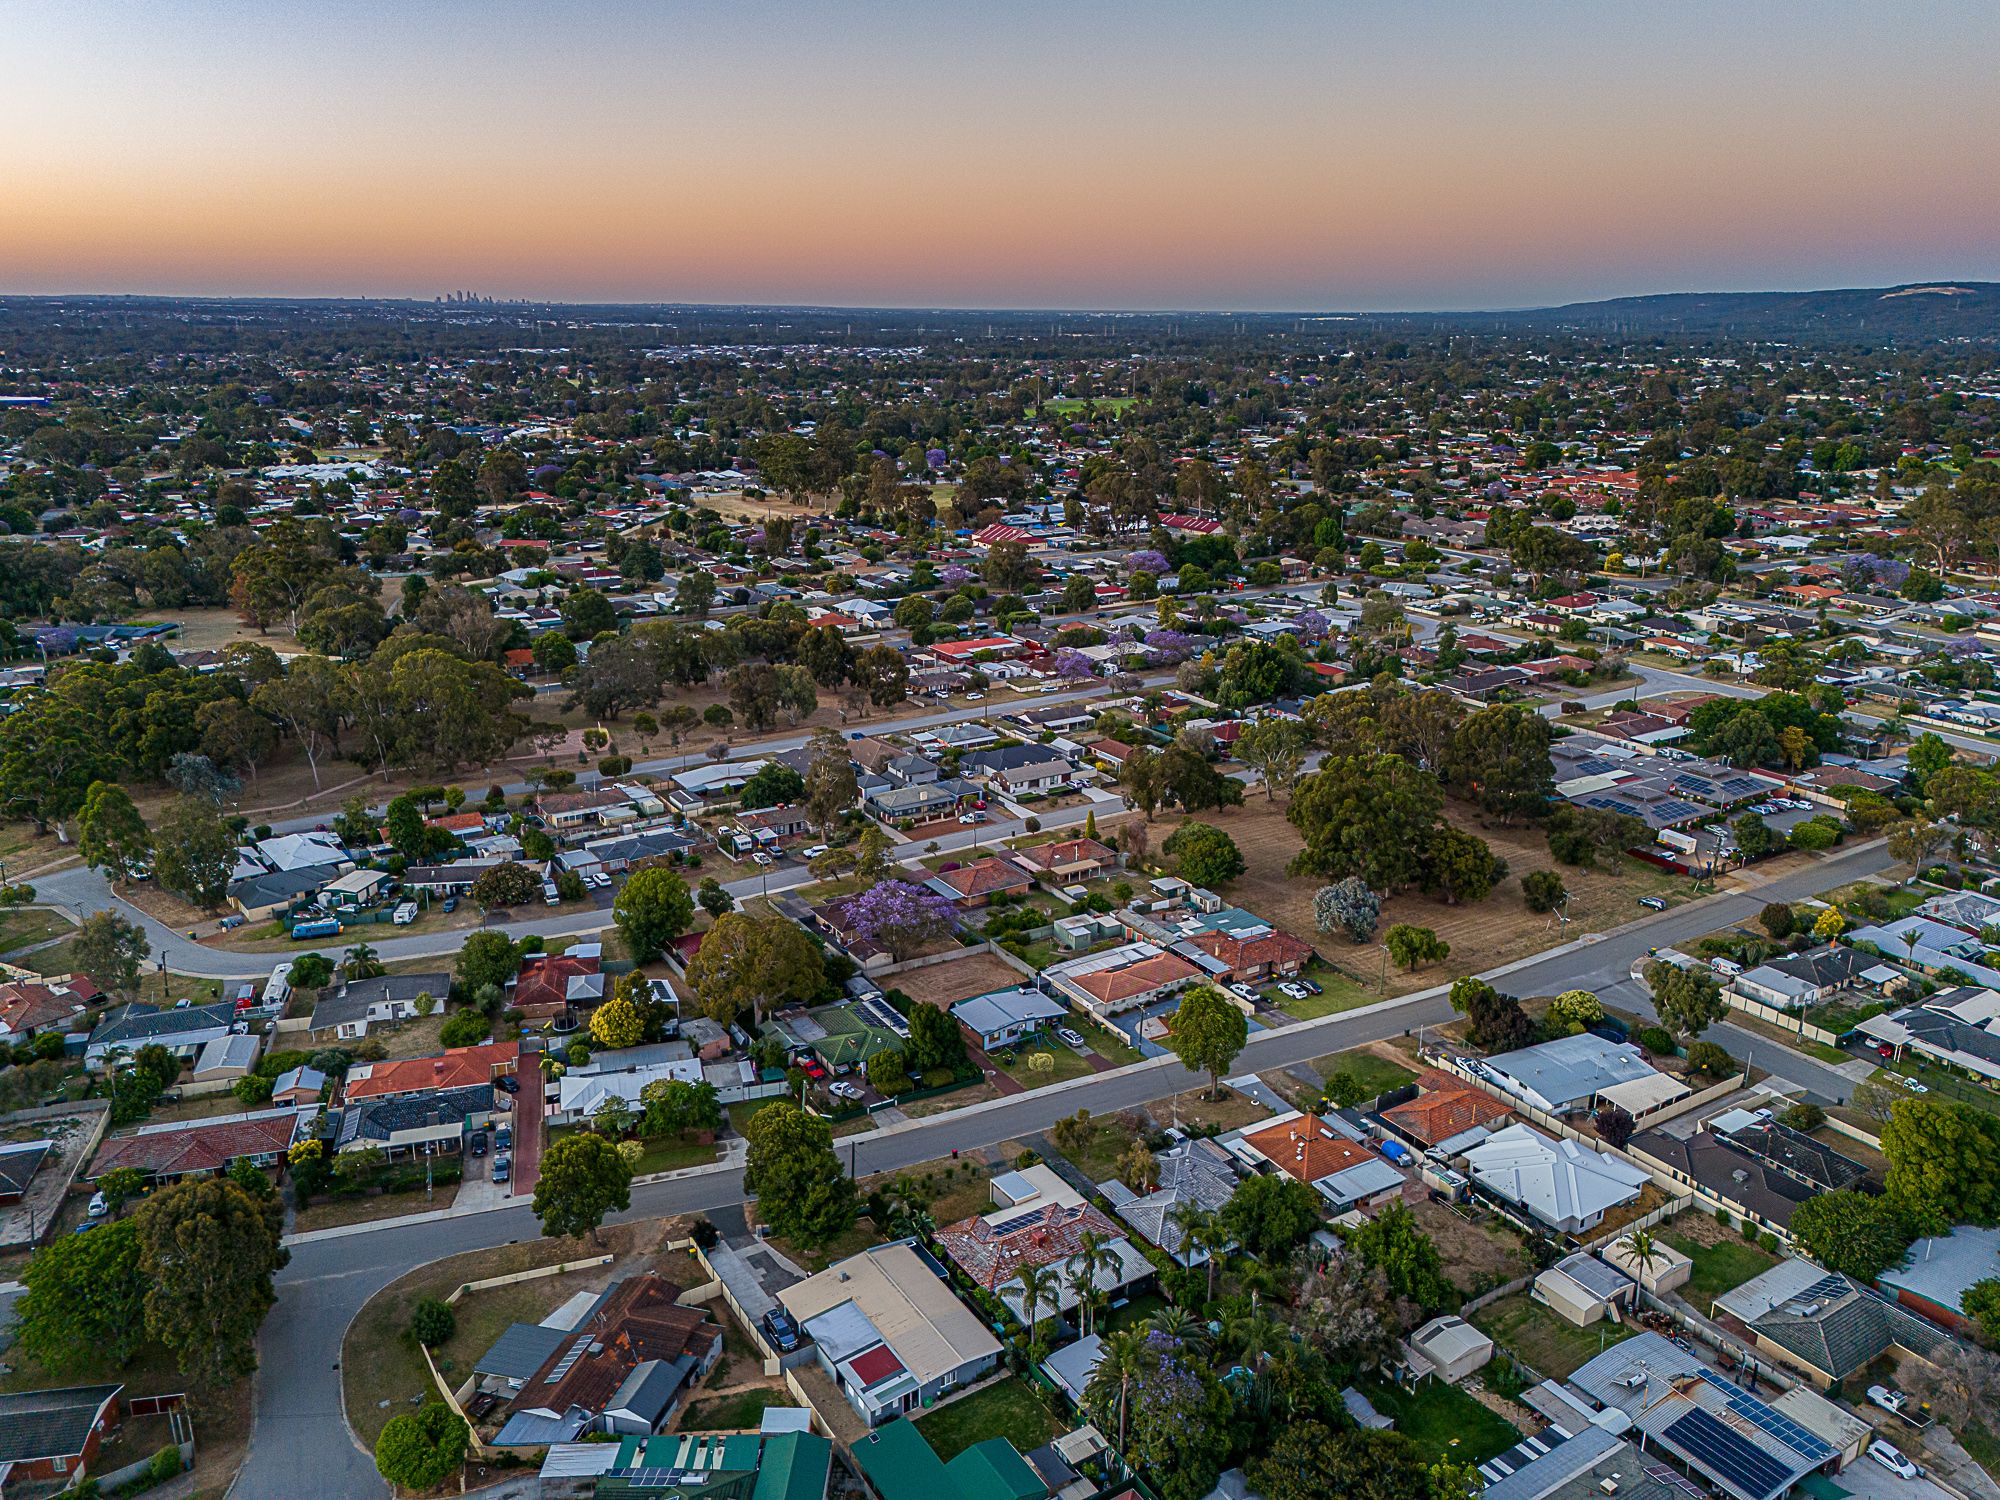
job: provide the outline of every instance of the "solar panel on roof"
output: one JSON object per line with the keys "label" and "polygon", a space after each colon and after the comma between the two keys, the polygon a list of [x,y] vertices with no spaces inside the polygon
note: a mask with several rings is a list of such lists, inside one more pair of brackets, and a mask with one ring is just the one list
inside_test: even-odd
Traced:
{"label": "solar panel on roof", "polygon": [[1753,1500],[1761,1500],[1783,1488],[1791,1476],[1791,1469],[1707,1412],[1698,1408],[1689,1410],[1666,1427],[1661,1437],[1678,1446],[1689,1459],[1704,1466],[1717,1478]]}
{"label": "solar panel on roof", "polygon": [[1834,1450],[1820,1438],[1794,1421],[1752,1397],[1743,1394],[1731,1393],[1728,1398],[1729,1409],[1779,1439],[1801,1455],[1817,1463],[1833,1456]]}
{"label": "solar panel on roof", "polygon": [[1834,1273],[1817,1280],[1799,1294],[1799,1298],[1807,1301],[1844,1296],[1849,1289],[1849,1284],[1845,1277]]}

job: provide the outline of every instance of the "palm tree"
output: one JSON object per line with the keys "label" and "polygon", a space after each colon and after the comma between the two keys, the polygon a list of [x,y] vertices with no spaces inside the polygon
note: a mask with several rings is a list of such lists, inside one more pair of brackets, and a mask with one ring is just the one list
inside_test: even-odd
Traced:
{"label": "palm tree", "polygon": [[1094,1299],[1096,1274],[1101,1270],[1115,1276],[1121,1265],[1118,1255],[1104,1236],[1094,1231],[1086,1231],[1079,1237],[1079,1249],[1065,1263],[1072,1289],[1077,1293],[1085,1335],[1090,1332],[1092,1304]]}
{"label": "palm tree", "polygon": [[364,942],[348,948],[345,953],[343,966],[349,980],[377,977],[384,970],[373,947]]}
{"label": "palm tree", "polygon": [[1018,1276],[1024,1321],[1027,1327],[1031,1352],[1037,1344],[1037,1311],[1045,1303],[1054,1304],[1057,1297],[1057,1284],[1054,1270],[1049,1268],[1029,1266],[1024,1268]]}
{"label": "palm tree", "polygon": [[1650,1230],[1640,1229],[1632,1232],[1627,1238],[1632,1259],[1641,1267],[1642,1272],[1650,1272],[1655,1262],[1662,1258],[1662,1252]]}
{"label": "palm tree", "polygon": [[1122,1453],[1126,1446],[1129,1388],[1140,1369],[1144,1345],[1143,1335],[1134,1329],[1111,1332],[1102,1341],[1100,1361],[1093,1375],[1093,1385],[1101,1381],[1106,1389],[1115,1381],[1118,1391],[1118,1450]]}
{"label": "palm tree", "polygon": [[1185,1345],[1198,1346],[1206,1343],[1206,1334],[1202,1327],[1187,1310],[1170,1304],[1154,1314],[1148,1323],[1154,1331]]}
{"label": "palm tree", "polygon": [[1219,1260],[1231,1240],[1218,1213],[1203,1207],[1193,1200],[1184,1200],[1170,1209],[1170,1217],[1183,1232],[1182,1252],[1190,1256],[1198,1250],[1207,1256],[1207,1298],[1212,1302],[1216,1295],[1216,1279],[1220,1268]]}

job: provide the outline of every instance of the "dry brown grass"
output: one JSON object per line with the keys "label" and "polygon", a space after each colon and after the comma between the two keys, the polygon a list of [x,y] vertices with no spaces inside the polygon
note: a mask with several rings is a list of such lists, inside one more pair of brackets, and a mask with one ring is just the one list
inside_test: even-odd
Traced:
{"label": "dry brown grass", "polygon": [[[1534,870],[1556,868],[1570,894],[1568,936],[1614,927],[1646,914],[1636,903],[1641,896],[1685,894],[1687,881],[1635,860],[1624,860],[1618,873],[1556,866],[1538,825],[1504,826],[1453,800],[1446,813],[1455,826],[1479,834],[1508,865],[1510,874],[1485,901],[1452,907],[1411,890],[1384,903],[1379,932],[1399,922],[1431,928],[1452,946],[1447,962],[1409,975],[1387,970],[1390,993],[1419,989],[1517,959],[1566,940],[1550,917],[1528,911],[1520,894],[1520,877]],[[1287,874],[1287,865],[1303,844],[1298,832],[1285,819],[1283,802],[1268,802],[1254,791],[1243,807],[1201,815],[1234,837],[1249,869],[1227,887],[1226,896],[1316,947],[1324,958],[1372,983],[1379,979],[1384,965],[1379,945],[1356,946],[1315,930],[1311,901],[1321,879]],[[1173,830],[1171,819],[1156,824],[1155,846]]]}
{"label": "dry brown grass", "polygon": [[1439,1247],[1446,1276],[1462,1291],[1470,1293],[1477,1286],[1503,1284],[1533,1269],[1533,1263],[1519,1236],[1495,1217],[1476,1222],[1460,1216],[1449,1207],[1424,1197],[1407,1202],[1413,1217]]}
{"label": "dry brown grass", "polygon": [[967,998],[1018,986],[1023,977],[994,954],[979,952],[948,962],[885,977],[885,987],[899,988],[915,1002],[945,1007]]}

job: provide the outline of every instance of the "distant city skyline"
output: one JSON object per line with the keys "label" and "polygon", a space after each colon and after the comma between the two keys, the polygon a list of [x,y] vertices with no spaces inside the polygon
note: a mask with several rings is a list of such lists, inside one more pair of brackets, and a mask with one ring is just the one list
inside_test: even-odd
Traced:
{"label": "distant city skyline", "polygon": [[421,297],[465,287],[501,299],[910,307],[1369,311],[1521,307],[1669,291],[1803,289],[2000,277],[2000,92],[1990,85],[2000,6],[1685,0],[1653,8],[1527,0],[1508,7],[1255,0],[1224,6],[1153,0],[964,7],[907,0],[532,4],[474,0],[49,5],[0,0],[0,122],[10,146],[0,210],[0,294],[108,293]]}

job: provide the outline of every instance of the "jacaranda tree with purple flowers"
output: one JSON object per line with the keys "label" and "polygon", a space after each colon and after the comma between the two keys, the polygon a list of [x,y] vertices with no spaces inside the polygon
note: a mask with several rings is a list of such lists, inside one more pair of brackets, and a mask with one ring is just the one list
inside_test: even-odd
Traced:
{"label": "jacaranda tree with purple flowers", "polygon": [[1199,1500],[1215,1486],[1228,1453],[1231,1400],[1198,1349],[1171,1333],[1156,1327],[1147,1333],[1126,1374],[1090,1382],[1083,1403],[1101,1432],[1118,1432],[1122,1395],[1129,1456],[1142,1468],[1163,1500]]}
{"label": "jacaranda tree with purple flowers", "polygon": [[1177,630],[1163,628],[1150,631],[1144,636],[1144,644],[1162,660],[1170,664],[1186,660],[1195,654],[1196,646],[1195,638]]}
{"label": "jacaranda tree with purple flowers", "polygon": [[881,945],[897,962],[914,955],[917,951],[951,931],[951,903],[930,889],[899,880],[886,880],[839,903],[839,921],[852,937]]}
{"label": "jacaranda tree with purple flowers", "polygon": [[1139,550],[1127,555],[1125,562],[1128,573],[1143,571],[1157,577],[1168,570],[1168,562],[1164,555],[1154,550]]}
{"label": "jacaranda tree with purple flowers", "polygon": [[1301,641],[1317,641],[1326,637],[1329,627],[1329,619],[1327,615],[1315,610],[1307,610],[1296,616],[1292,622],[1295,631]]}
{"label": "jacaranda tree with purple flowers", "polygon": [[1071,649],[1064,649],[1057,652],[1054,659],[1054,670],[1056,675],[1065,679],[1080,680],[1090,679],[1096,675],[1096,667],[1092,660],[1079,651]]}

